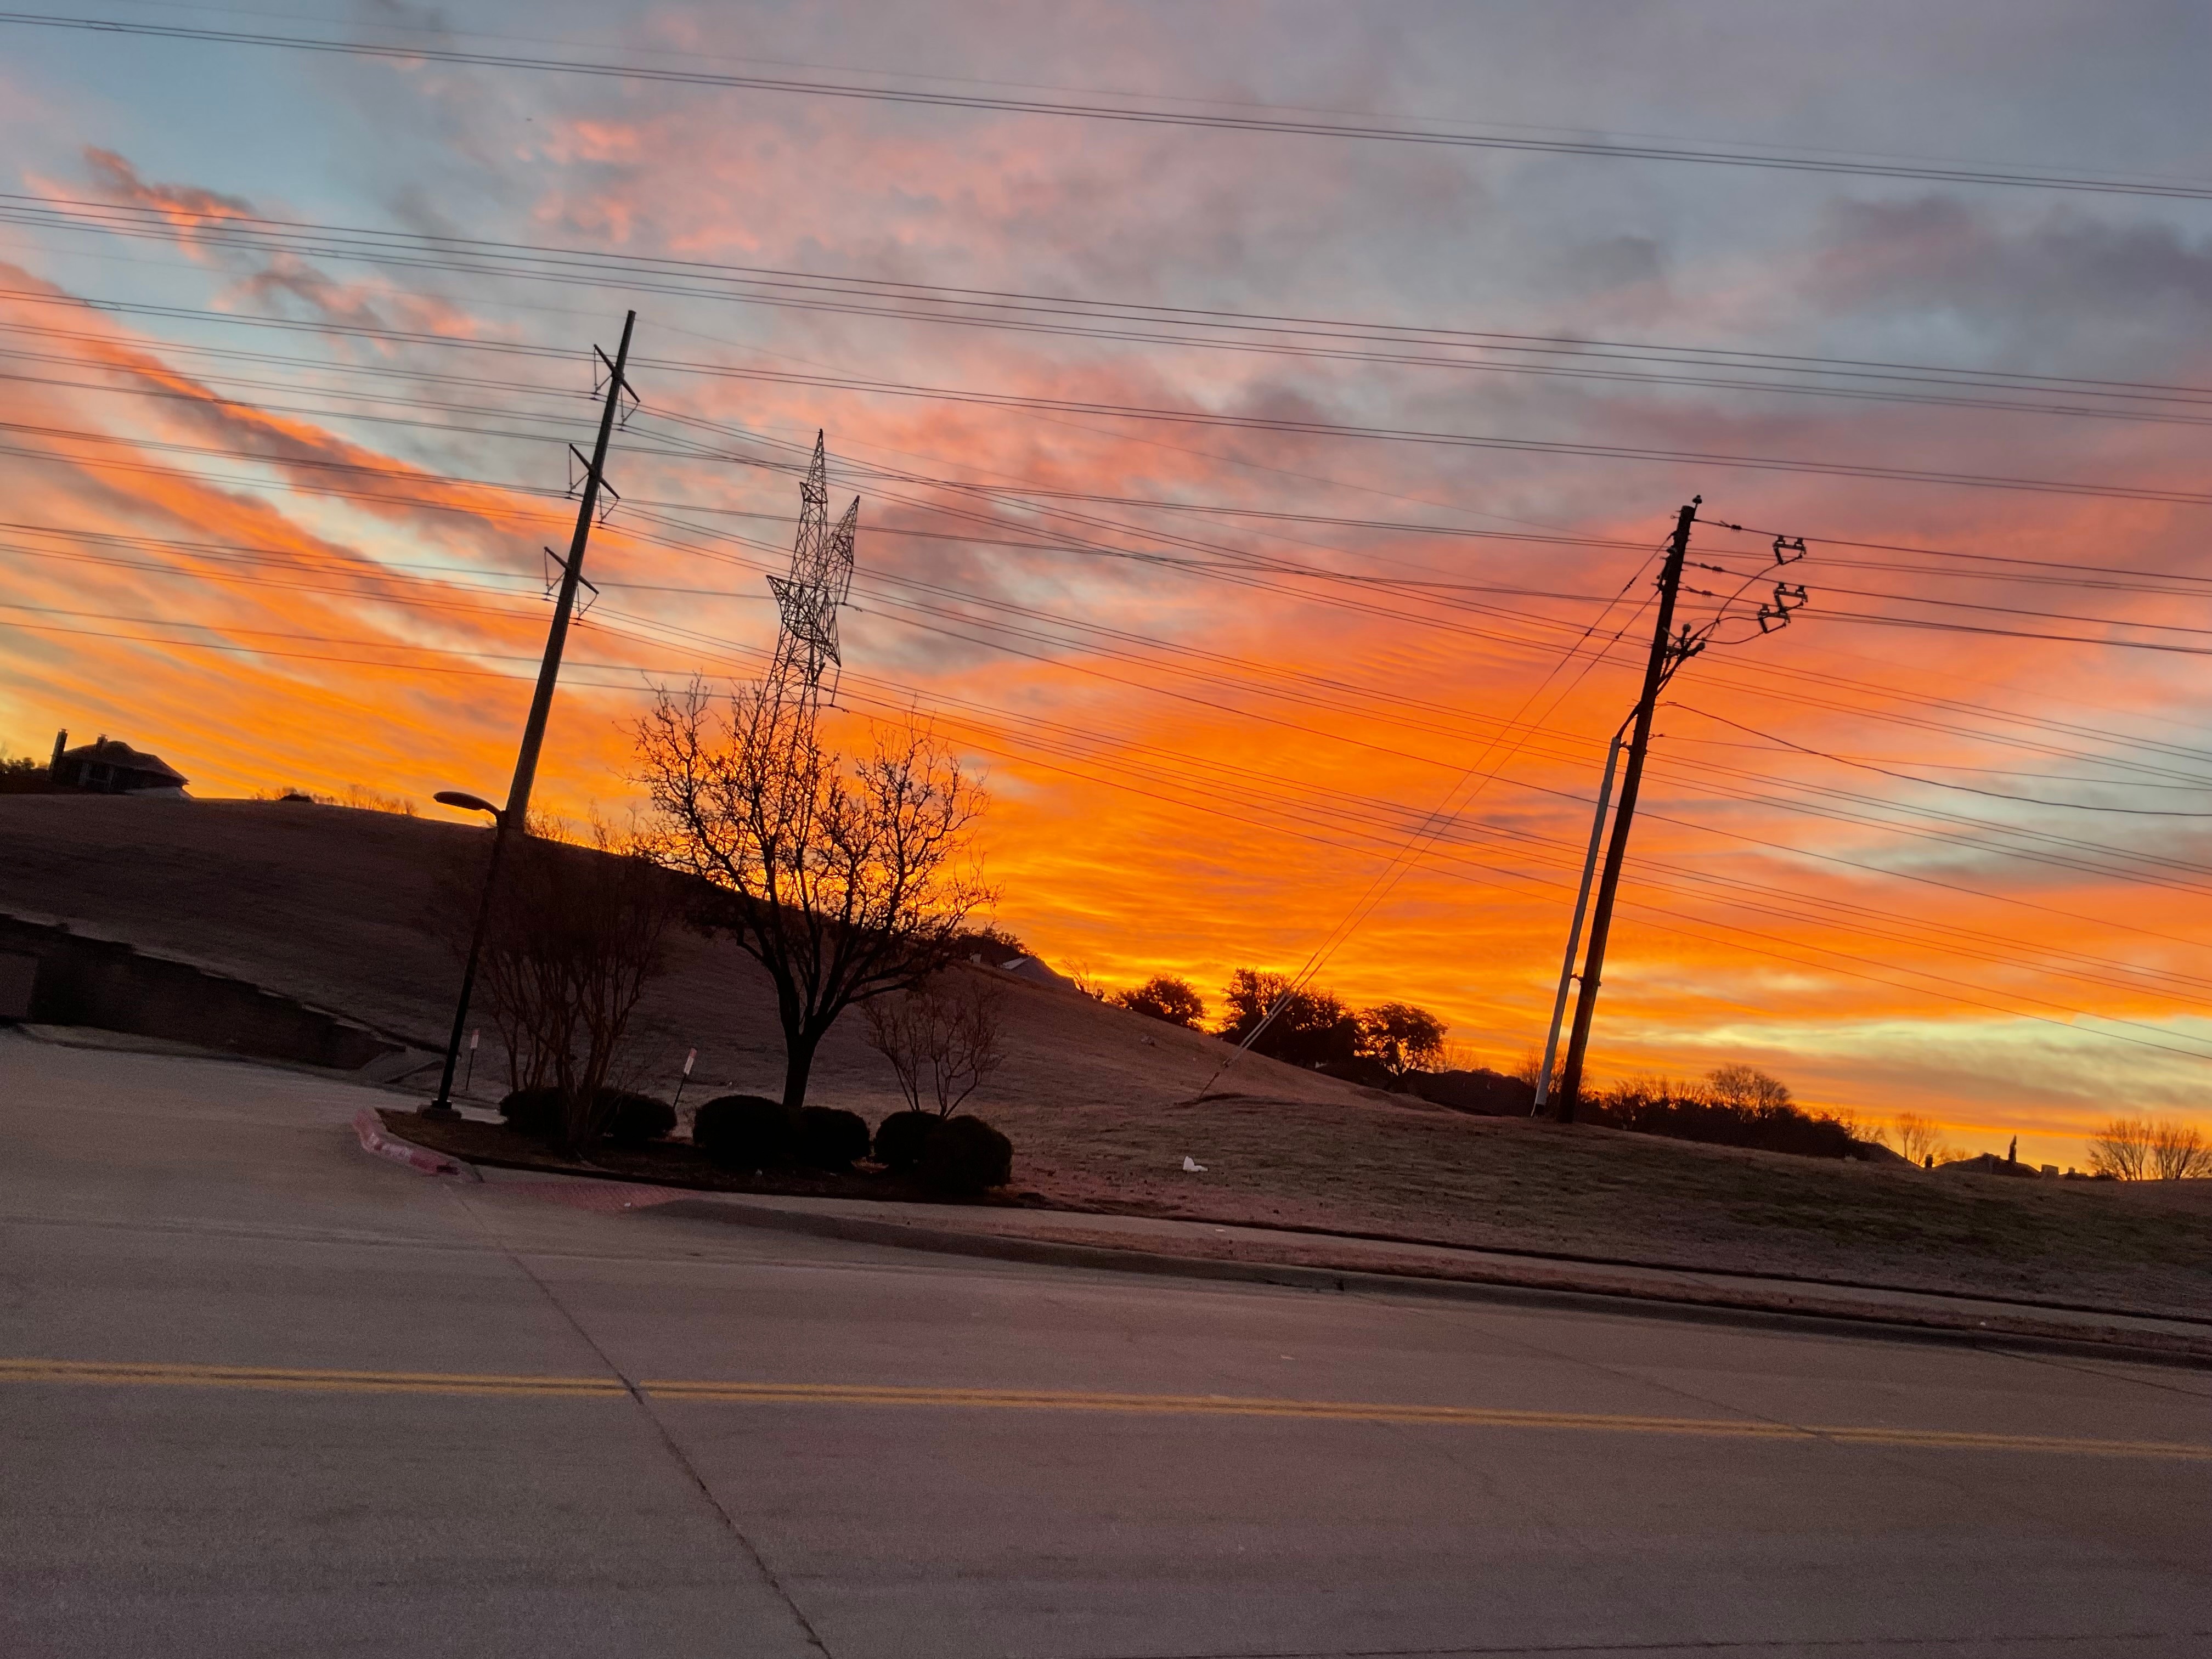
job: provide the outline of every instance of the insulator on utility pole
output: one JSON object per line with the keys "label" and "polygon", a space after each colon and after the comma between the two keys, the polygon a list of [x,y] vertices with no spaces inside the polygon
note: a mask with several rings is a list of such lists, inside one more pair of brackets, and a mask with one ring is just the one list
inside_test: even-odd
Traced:
{"label": "insulator on utility pole", "polygon": [[1692,529],[1702,496],[1680,507],[1658,580],[1659,609],[1642,695],[1636,708],[1627,761],[1596,901],[1556,1113],[1561,1121],[1573,1121],[1582,1084],[1585,1058],[1614,903],[1639,789],[1657,699],[1678,657],[1691,653],[1695,645],[1686,636],[1679,647],[1671,636],[1675,607]]}
{"label": "insulator on utility pole", "polygon": [[[592,457],[584,465],[577,517],[566,560],[542,663],[520,747],[507,806],[495,813],[494,836],[437,1097],[422,1110],[429,1116],[448,1118],[457,1115],[450,1098],[503,852],[511,836],[526,834],[529,803],[568,629],[575,611],[579,588],[591,586],[581,575],[591,527],[605,517],[598,511],[602,493],[613,496],[603,480],[611,436],[625,398],[636,401],[624,373],[637,313],[627,313],[617,352],[611,362],[595,346],[595,360],[607,370],[605,400]],[[571,456],[582,460],[571,445]]]}
{"label": "insulator on utility pole", "polygon": [[522,832],[568,629],[575,610],[586,547],[605,484],[605,466],[611,434],[623,395],[635,396],[623,374],[637,313],[627,313],[617,356],[608,366],[605,398],[592,453],[581,481],[578,513],[538,680],[500,832],[506,835],[509,823]]}

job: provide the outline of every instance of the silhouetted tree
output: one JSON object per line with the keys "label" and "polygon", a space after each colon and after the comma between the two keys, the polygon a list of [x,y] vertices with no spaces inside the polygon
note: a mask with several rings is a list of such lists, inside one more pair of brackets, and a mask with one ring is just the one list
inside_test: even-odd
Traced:
{"label": "silhouetted tree", "polygon": [[[1533,1097],[1538,1085],[1544,1077],[1544,1054],[1541,1049],[1532,1048],[1526,1051],[1510,1075],[1528,1085]],[[1547,1100],[1556,1100],[1565,1070],[1565,1055],[1555,1054],[1549,1080],[1550,1087],[1547,1093]]]}
{"label": "silhouetted tree", "polygon": [[[1236,969],[1223,994],[1225,1012],[1218,1034],[1232,1043],[1242,1043],[1251,1031],[1261,1030],[1252,1050],[1291,1064],[1351,1075],[1359,1070],[1359,1025],[1356,1015],[1334,994],[1310,986],[1295,989],[1286,976],[1245,969]],[[1266,1017],[1280,1004],[1272,1021]]]}
{"label": "silhouetted tree", "polygon": [[[580,1153],[600,1138],[620,1092],[611,1085],[633,1015],[646,988],[665,970],[665,939],[685,909],[678,878],[606,832],[595,827],[592,845],[575,845],[524,834],[509,845],[485,937],[481,970],[490,1018],[507,1048],[513,1088],[555,1090],[560,1102],[553,1136],[564,1152]],[[469,906],[449,906],[454,916],[466,916]]]}
{"label": "silhouetted tree", "polygon": [[1894,1121],[1895,1149],[1911,1163],[1928,1168],[1932,1161],[1944,1161],[1955,1154],[1942,1139],[1939,1125],[1933,1120],[1919,1114],[1900,1113]]}
{"label": "silhouetted tree", "polygon": [[926,1097],[939,1118],[947,1118],[1001,1066],[1005,1056],[1000,1042],[1003,988],[971,969],[952,968],[939,973],[911,991],[872,998],[861,1005],[870,1043],[890,1061],[909,1109],[924,1110]]}
{"label": "silhouetted tree", "polygon": [[1729,1064],[1716,1068],[1706,1075],[1706,1091],[1716,1103],[1743,1112],[1778,1112],[1792,1105],[1792,1096],[1788,1087],[1778,1079],[1756,1067],[1741,1064]]}
{"label": "silhouetted tree", "polygon": [[2088,1164],[2093,1173],[2112,1176],[2123,1180],[2179,1179],[2212,1176],[2212,1145],[2208,1145],[2202,1131],[2179,1120],[2112,1118],[2088,1144]]}
{"label": "silhouetted tree", "polygon": [[2165,1120],[2154,1123],[2151,1153],[2154,1175],[2158,1179],[2190,1179],[2212,1176],[2212,1148],[2199,1128],[2176,1120]]}
{"label": "silhouetted tree", "polygon": [[1170,1024],[1195,1030],[1201,1026],[1206,1009],[1200,993],[1186,981],[1172,975],[1158,975],[1135,988],[1115,993],[1110,1000],[1129,1010]]}
{"label": "silhouetted tree", "polygon": [[1433,1070],[1443,1055],[1447,1027],[1432,1014],[1415,1006],[1401,1002],[1386,1002],[1361,1011],[1358,1016],[1359,1055],[1375,1065],[1394,1085],[1414,1072]]}
{"label": "silhouetted tree", "polygon": [[717,702],[696,684],[682,696],[663,693],[636,731],[640,763],[656,812],[655,855],[670,866],[704,878],[720,896],[702,921],[727,933],[765,968],[775,985],[787,1049],[784,1104],[801,1107],[817,1046],[842,1012],[856,1001],[915,986],[953,956],[970,916],[989,899],[972,849],[972,829],[985,798],[954,756],[919,727],[875,724],[866,753],[848,757],[823,745],[811,714],[782,702],[761,686],[748,686]]}

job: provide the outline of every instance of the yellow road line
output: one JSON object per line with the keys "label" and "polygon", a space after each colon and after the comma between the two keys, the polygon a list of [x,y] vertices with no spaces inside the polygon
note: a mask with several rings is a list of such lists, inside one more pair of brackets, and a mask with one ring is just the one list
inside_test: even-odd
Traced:
{"label": "yellow road line", "polygon": [[[1468,1428],[1541,1430],[1840,1443],[1899,1448],[2118,1456],[2175,1461],[2212,1461],[2212,1443],[2043,1437],[1866,1425],[1802,1425],[1745,1419],[1705,1419],[1411,1404],[1238,1397],[828,1383],[654,1380],[638,1383],[639,1391],[657,1399],[692,1403],[1067,1412],[1112,1415],[1209,1416]],[[221,1388],[319,1392],[364,1392],[618,1399],[629,1391],[618,1378],[358,1370],[0,1358],[0,1382]]]}
{"label": "yellow road line", "polygon": [[514,1395],[623,1397],[629,1392],[618,1379],[445,1373],[373,1371],[133,1362],[87,1362],[37,1358],[0,1358],[0,1382],[60,1382],[148,1386],[187,1386],[298,1390]]}
{"label": "yellow road line", "polygon": [[2212,1461],[2212,1444],[2036,1437],[1873,1426],[1806,1425],[1755,1419],[1699,1419],[1370,1402],[1322,1401],[1234,1396],[1190,1396],[831,1384],[714,1382],[658,1380],[640,1382],[641,1390],[657,1398],[738,1403],[788,1403],[1058,1411],[1157,1415],[1208,1415],[1450,1426],[1543,1429],[1844,1443],[1893,1446],[2075,1453]]}

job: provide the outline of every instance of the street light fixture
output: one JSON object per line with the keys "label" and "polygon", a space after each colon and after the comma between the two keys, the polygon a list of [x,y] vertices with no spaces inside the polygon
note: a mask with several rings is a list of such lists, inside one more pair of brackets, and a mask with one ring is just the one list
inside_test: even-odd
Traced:
{"label": "street light fixture", "polygon": [[459,1115],[451,1103],[451,1091],[467,1018],[481,951],[493,900],[500,863],[508,831],[508,816],[505,811],[477,796],[460,791],[439,791],[433,798],[437,803],[458,809],[487,813],[494,819],[495,835],[438,1092],[436,1100],[420,1109],[422,1115],[435,1119],[457,1119]]}

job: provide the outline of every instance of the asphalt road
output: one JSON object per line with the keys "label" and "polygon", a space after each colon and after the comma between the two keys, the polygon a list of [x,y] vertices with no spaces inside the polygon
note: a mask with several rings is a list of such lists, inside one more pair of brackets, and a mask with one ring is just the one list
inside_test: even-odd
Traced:
{"label": "asphalt road", "polygon": [[346,1124],[363,1091],[257,1066],[52,1048],[0,1034],[0,1650],[10,1655],[565,1654],[1113,1656],[1546,1654],[2200,1656],[2212,1652],[2212,1373],[1652,1317],[1184,1283],[934,1257],[560,1202],[530,1189],[426,1178],[360,1152]]}

